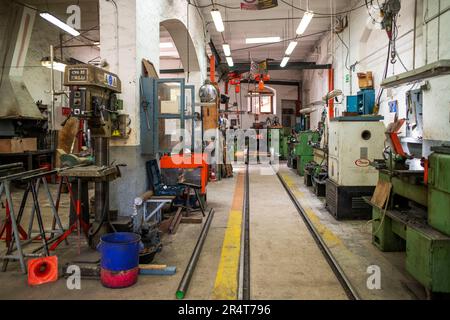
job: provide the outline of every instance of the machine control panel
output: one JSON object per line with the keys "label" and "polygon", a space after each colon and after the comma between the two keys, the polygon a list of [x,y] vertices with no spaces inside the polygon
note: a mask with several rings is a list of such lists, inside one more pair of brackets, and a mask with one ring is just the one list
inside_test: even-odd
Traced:
{"label": "machine control panel", "polygon": [[86,90],[82,89],[79,89],[75,90],[71,90],[70,93],[69,97],[70,101],[70,106],[72,111],[72,115],[81,117],[86,115]]}

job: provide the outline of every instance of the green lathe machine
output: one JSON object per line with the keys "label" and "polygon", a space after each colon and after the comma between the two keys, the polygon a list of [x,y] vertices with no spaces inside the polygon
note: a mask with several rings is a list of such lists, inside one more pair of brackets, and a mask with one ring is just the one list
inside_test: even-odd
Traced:
{"label": "green lathe machine", "polygon": [[311,143],[317,143],[320,137],[319,132],[315,131],[302,131],[297,134],[297,142],[294,149],[294,153],[296,157],[297,161],[297,171],[300,176],[303,176],[304,174],[305,165],[310,162],[314,160],[314,151]]}
{"label": "green lathe machine", "polygon": [[270,146],[271,137],[274,136],[274,132],[277,130],[278,131],[279,145],[279,155],[280,159],[282,159],[286,160],[288,156],[288,140],[291,133],[291,128],[283,127],[279,128],[268,128],[268,133],[269,149],[270,151],[271,144]]}
{"label": "green lathe machine", "polygon": [[431,148],[432,152],[426,160],[422,159],[424,170],[409,170],[406,161],[410,156],[404,152],[401,145],[396,132],[388,132],[387,135],[391,143],[391,150],[384,160],[377,160],[374,164],[379,171],[379,181],[372,200],[364,199],[373,207],[372,243],[382,251],[406,251],[406,269],[414,278],[424,286],[430,298],[444,294],[450,294],[450,144]]}

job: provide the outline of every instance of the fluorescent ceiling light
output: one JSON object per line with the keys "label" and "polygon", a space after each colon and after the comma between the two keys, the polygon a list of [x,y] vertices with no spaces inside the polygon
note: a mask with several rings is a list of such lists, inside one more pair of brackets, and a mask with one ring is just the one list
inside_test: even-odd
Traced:
{"label": "fluorescent ceiling light", "polygon": [[232,57],[226,57],[227,63],[229,67],[233,67],[234,65]]}
{"label": "fluorescent ceiling light", "polygon": [[227,57],[231,55],[231,52],[230,45],[225,43],[223,44],[223,48],[225,56],[227,56]]}
{"label": "fluorescent ceiling light", "polygon": [[[53,61],[53,69],[57,71],[64,72],[65,70],[66,64],[58,61]],[[44,67],[51,69],[51,66],[52,64],[49,58],[43,58],[41,61],[41,65]]]}
{"label": "fluorescent ceiling light", "polygon": [[301,20],[299,25],[296,31],[296,34],[301,35],[305,32],[312,19],[314,15],[314,13],[309,11],[306,11],[303,16],[302,20]]}
{"label": "fluorescent ceiling light", "polygon": [[282,60],[280,64],[280,67],[284,68],[287,64],[290,58],[287,56],[285,56]]}
{"label": "fluorescent ceiling light", "polygon": [[178,51],[165,51],[160,53],[160,57],[174,57],[179,58],[179,55]]}
{"label": "fluorescent ceiling light", "polygon": [[246,44],[250,44],[265,43],[271,43],[278,42],[280,41],[280,37],[261,37],[259,38],[246,38]]}
{"label": "fluorescent ceiling light", "polygon": [[68,33],[74,36],[79,36],[80,34],[80,32],[79,32],[70,26],[60,20],[54,16],[46,12],[39,13],[41,17],[55,25],[62,29]]}
{"label": "fluorescent ceiling light", "polygon": [[223,21],[221,15],[220,11],[218,9],[215,9],[211,10],[211,15],[213,19],[216,29],[219,32],[223,32],[225,29]]}
{"label": "fluorescent ceiling light", "polygon": [[160,48],[173,48],[173,44],[170,42],[161,42],[160,44]]}
{"label": "fluorescent ceiling light", "polygon": [[289,56],[290,55],[291,55],[297,45],[297,41],[291,41],[288,46],[285,52],[285,55]]}

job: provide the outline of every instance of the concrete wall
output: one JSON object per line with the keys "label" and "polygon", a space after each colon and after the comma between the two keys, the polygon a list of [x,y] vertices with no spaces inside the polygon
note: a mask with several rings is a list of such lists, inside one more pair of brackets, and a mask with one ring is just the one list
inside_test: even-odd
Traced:
{"label": "concrete wall", "polygon": [[[111,207],[119,209],[119,215],[128,215],[132,213],[131,206],[134,198],[146,190],[146,181],[145,162],[150,158],[141,156],[140,151],[140,134],[139,121],[140,100],[139,79],[142,73],[141,61],[144,57],[154,64],[155,69],[159,71],[160,39],[160,24],[165,21],[176,19],[185,27],[179,30],[185,35],[188,23],[187,14],[187,1],[145,0],[116,0],[117,8],[109,1],[99,0],[100,12],[100,25],[101,57],[109,62],[111,71],[117,73],[121,79],[123,88],[121,98],[124,102],[124,112],[130,115],[132,131],[129,139],[111,142],[111,159],[115,159],[119,163],[126,163],[127,167],[123,171],[122,178],[111,185]],[[207,65],[205,49],[205,37],[203,31],[202,21],[194,7],[189,6],[189,33],[195,49],[190,51],[190,56],[198,60],[198,69],[190,73],[188,83],[196,85],[197,88],[202,84],[207,72]],[[174,40],[179,52],[183,44]],[[118,12],[118,28],[116,22],[116,12]]]}
{"label": "concrete wall", "polygon": [[[345,96],[355,94],[359,90],[356,72],[373,71],[375,88],[378,93],[386,61],[388,40],[386,33],[373,25],[364,7],[349,13],[349,26],[340,35],[342,39],[350,49],[348,51],[336,35],[328,33],[317,43],[315,52],[310,55],[309,60],[321,63],[333,63],[335,70],[335,88],[343,90]],[[414,53],[413,47],[414,29],[414,0],[402,0],[402,7],[398,20],[398,39],[396,43],[398,53],[405,66],[409,70],[413,69],[413,57],[415,53],[415,64],[416,68],[441,59],[448,59],[450,55],[450,38],[449,33],[442,30],[449,30],[450,24],[450,10],[428,23],[423,24],[426,18],[437,14],[440,1],[441,12],[450,5],[450,0],[417,0],[416,48]],[[450,140],[449,120],[450,98],[450,77],[442,77],[430,80],[430,90],[424,92],[424,139],[434,141],[439,144],[441,140]],[[315,70],[303,72],[303,85],[304,106],[319,101],[328,91],[327,72]],[[398,100],[399,110],[398,114],[400,118],[406,117],[406,107],[405,94],[408,90],[419,87],[419,84],[402,86],[384,91],[380,103],[380,114],[385,117],[385,124],[392,122],[395,114],[389,112],[388,101]],[[388,77],[405,71],[398,58],[396,63],[389,66]],[[316,128],[323,108],[319,106],[315,112],[311,114],[311,128]],[[336,106],[336,114],[340,115],[345,110],[346,100]],[[349,72],[348,67],[357,62],[355,72]],[[426,153],[428,143],[434,142],[424,141],[424,148]],[[349,75],[352,81],[346,81]]]}

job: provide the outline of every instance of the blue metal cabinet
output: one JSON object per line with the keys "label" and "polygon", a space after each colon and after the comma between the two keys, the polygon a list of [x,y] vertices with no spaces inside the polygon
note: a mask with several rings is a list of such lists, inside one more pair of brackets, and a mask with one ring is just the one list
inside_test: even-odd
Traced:
{"label": "blue metal cabinet", "polygon": [[375,91],[372,89],[366,89],[362,90],[357,93],[358,111],[359,114],[364,115],[372,114],[375,104]]}

